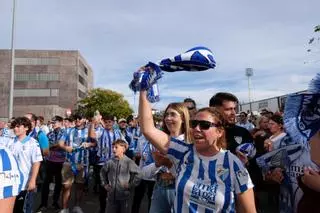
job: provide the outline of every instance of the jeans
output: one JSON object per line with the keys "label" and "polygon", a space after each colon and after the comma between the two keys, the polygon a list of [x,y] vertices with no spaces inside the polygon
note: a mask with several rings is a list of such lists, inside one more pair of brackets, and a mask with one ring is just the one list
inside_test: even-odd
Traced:
{"label": "jeans", "polygon": [[148,211],[150,208],[151,200],[153,189],[155,182],[156,181],[145,180],[141,180],[140,184],[135,188],[134,199],[133,197],[132,213],[138,213],[140,212],[140,208],[141,202],[144,196],[146,190],[147,190],[148,206]]}
{"label": "jeans", "polygon": [[152,196],[151,201],[150,213],[173,213],[174,211],[175,190],[174,184],[172,187],[164,187],[159,184],[157,181],[154,187]]}
{"label": "jeans", "polygon": [[33,213],[33,205],[34,197],[35,193],[31,191],[29,192],[27,192],[25,199],[24,207],[25,211],[25,213]]}

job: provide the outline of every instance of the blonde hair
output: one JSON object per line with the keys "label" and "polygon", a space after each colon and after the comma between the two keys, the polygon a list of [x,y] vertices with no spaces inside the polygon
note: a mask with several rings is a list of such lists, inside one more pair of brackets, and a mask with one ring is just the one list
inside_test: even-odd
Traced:
{"label": "blonde hair", "polygon": [[[165,110],[165,111],[164,115],[168,110],[169,108],[177,111],[181,117],[182,120],[181,131],[184,135],[185,136],[184,140],[186,143],[190,143],[191,141],[191,137],[190,128],[189,124],[190,118],[189,112],[186,106],[182,103],[170,103]],[[169,135],[170,133],[165,123],[164,118],[165,120],[165,114],[163,117],[163,125],[162,127],[163,131]]]}
{"label": "blonde hair", "polygon": [[225,133],[225,126],[226,122],[223,115],[221,114],[219,110],[214,107],[207,107],[205,108],[199,109],[197,113],[202,112],[208,112],[215,120],[215,122],[217,125],[216,129],[217,128],[222,132],[222,136],[217,140],[217,144],[216,144],[219,148],[226,149],[227,147],[227,145]]}

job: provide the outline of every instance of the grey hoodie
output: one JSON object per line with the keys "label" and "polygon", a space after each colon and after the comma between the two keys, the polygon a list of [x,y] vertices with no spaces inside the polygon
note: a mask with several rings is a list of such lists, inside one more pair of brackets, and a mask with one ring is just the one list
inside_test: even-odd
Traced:
{"label": "grey hoodie", "polygon": [[[135,187],[139,184],[142,177],[142,174],[139,168],[135,163],[135,162],[126,156],[125,155],[122,159],[118,159],[114,157],[106,162],[100,171],[101,183],[102,186],[108,184],[111,186],[111,190],[108,191],[108,200],[124,200],[129,199],[130,194],[130,190]],[[124,187],[127,185],[129,187]]]}

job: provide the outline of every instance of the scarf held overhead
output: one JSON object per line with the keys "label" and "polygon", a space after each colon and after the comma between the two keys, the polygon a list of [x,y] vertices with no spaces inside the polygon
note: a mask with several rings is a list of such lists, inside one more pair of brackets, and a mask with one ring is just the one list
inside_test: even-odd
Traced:
{"label": "scarf held overhead", "polygon": [[158,87],[157,82],[163,75],[163,71],[169,72],[184,71],[203,71],[215,68],[216,64],[212,54],[211,50],[205,47],[196,47],[189,50],[182,54],[176,56],[172,58],[166,58],[160,61],[158,64],[151,62],[141,68],[133,74],[133,80],[129,83],[129,88],[135,92],[145,90],[147,91],[147,96],[148,100],[152,103],[160,101],[159,91]]}

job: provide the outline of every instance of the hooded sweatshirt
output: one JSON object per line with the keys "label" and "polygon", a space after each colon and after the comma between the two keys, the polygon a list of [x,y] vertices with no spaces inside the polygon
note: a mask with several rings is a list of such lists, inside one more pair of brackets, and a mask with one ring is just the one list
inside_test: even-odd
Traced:
{"label": "hooded sweatshirt", "polygon": [[114,157],[107,161],[102,168],[100,173],[101,181],[102,186],[108,184],[112,187],[108,192],[108,200],[111,201],[120,200],[124,200],[129,199],[130,194],[130,190],[135,187],[139,184],[142,177],[142,174],[139,168],[133,160],[124,155],[123,158],[119,159]]}

